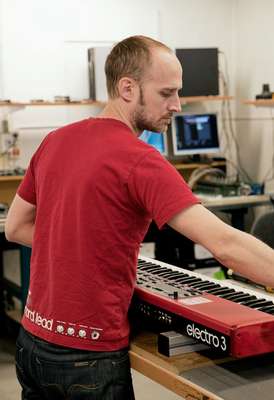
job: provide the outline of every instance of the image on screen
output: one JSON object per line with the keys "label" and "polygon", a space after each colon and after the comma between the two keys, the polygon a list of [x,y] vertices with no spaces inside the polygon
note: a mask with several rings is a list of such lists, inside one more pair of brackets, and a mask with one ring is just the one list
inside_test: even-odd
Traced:
{"label": "image on screen", "polygon": [[173,115],[172,124],[172,134],[173,150],[175,155],[188,155],[218,152],[220,150],[217,125],[217,118],[216,114],[187,114],[177,113]]}
{"label": "image on screen", "polygon": [[154,132],[146,130],[144,130],[142,134],[139,137],[139,139],[152,146],[157,150],[163,155],[167,156],[167,150],[166,135],[163,133]]}

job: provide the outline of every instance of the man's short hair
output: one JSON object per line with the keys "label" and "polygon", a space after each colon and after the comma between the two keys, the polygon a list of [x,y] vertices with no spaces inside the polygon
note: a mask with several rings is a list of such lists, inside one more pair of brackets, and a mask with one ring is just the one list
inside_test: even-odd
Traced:
{"label": "man's short hair", "polygon": [[162,48],[169,52],[173,52],[171,49],[162,43],[146,36],[133,36],[125,39],[116,44],[106,59],[105,69],[107,88],[108,94],[110,98],[118,97],[118,91],[117,87],[119,80],[123,77],[129,77],[140,83],[146,70],[151,63],[151,48]]}

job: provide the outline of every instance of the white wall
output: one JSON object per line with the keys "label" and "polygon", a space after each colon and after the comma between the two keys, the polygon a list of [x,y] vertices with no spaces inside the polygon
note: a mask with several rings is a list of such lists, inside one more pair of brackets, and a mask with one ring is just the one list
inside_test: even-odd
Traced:
{"label": "white wall", "polygon": [[237,130],[239,145],[241,149],[241,157],[243,165],[253,179],[261,182],[267,178],[271,178],[273,171],[272,159],[274,150],[274,145],[273,141],[274,135],[274,108],[259,108],[252,106],[242,105],[240,100],[245,99],[255,99],[255,95],[261,93],[263,83],[269,83],[272,90],[274,93],[274,57],[273,36],[274,4],[273,0],[238,0],[236,6],[236,11],[235,15],[237,30],[235,36],[236,54],[236,73],[235,75],[236,95],[239,100],[237,104]]}
{"label": "white wall", "polygon": [[0,98],[3,98],[3,74],[2,70],[3,64],[3,53],[2,55],[3,49],[3,19],[2,4],[2,0],[0,0]]}
{"label": "white wall", "polygon": [[[233,46],[232,38],[234,5],[236,0],[194,0],[190,2],[186,0],[140,0],[136,2],[125,0],[106,0],[102,2],[95,0],[49,0],[45,2],[41,0],[0,0],[1,13],[0,50],[2,54],[0,65],[0,97],[17,101],[27,101],[31,99],[53,100],[54,95],[69,95],[73,98],[88,98],[88,88],[86,52],[87,47],[109,45],[127,36],[134,34],[145,34],[161,40],[171,47],[217,47],[226,53],[232,83],[234,81]],[[9,117],[11,127],[20,132],[22,152],[21,165],[26,166],[31,155],[45,133],[54,127],[88,116],[97,111],[87,107],[41,107],[29,107],[23,110],[12,113]],[[219,105],[215,104],[210,106],[217,110]],[[199,108],[208,107],[200,104]]]}

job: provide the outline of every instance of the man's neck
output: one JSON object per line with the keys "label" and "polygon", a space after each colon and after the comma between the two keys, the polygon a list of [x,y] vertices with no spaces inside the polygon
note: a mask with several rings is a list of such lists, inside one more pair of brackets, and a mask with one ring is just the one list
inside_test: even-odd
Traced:
{"label": "man's neck", "polygon": [[100,114],[98,114],[98,118],[110,118],[118,120],[126,124],[135,135],[138,135],[133,126],[128,112],[125,111],[125,107],[123,107],[119,100],[109,100],[107,104]]}

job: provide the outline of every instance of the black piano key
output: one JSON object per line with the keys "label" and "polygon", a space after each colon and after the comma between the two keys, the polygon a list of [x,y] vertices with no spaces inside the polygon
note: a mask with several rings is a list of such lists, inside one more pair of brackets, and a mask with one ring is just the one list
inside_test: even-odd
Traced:
{"label": "black piano key", "polygon": [[156,264],[150,262],[141,260],[141,262],[139,259],[138,264],[138,265],[141,264],[141,266],[146,266],[150,265],[151,266]]}
{"label": "black piano key", "polygon": [[155,267],[155,271],[159,271],[159,273],[168,273],[170,270],[168,268],[160,266],[159,265],[156,269]]}
{"label": "black piano key", "polygon": [[215,289],[209,289],[207,292],[207,293],[217,295],[221,295],[228,294],[233,292],[233,289],[222,287]]}
{"label": "black piano key", "polygon": [[161,275],[163,277],[167,279],[171,279],[172,280],[180,276],[185,277],[190,276],[184,273],[179,273],[172,271],[170,271],[166,273]]}
{"label": "black piano key", "polygon": [[267,311],[268,314],[274,315],[274,310],[269,311],[271,310]]}
{"label": "black piano key", "polygon": [[149,271],[150,274],[156,275],[158,276],[163,270],[163,268],[161,267],[157,268],[153,268],[155,269]]}
{"label": "black piano key", "polygon": [[266,301],[266,300],[261,298],[261,299],[256,298],[252,300],[249,300],[241,302],[241,304],[252,308],[256,308],[260,306],[261,305],[263,306]]}
{"label": "black piano key", "polygon": [[171,280],[175,280],[180,277],[189,277],[189,275],[186,275],[188,274],[173,271],[172,274],[169,275],[168,279]]}
{"label": "black piano key", "polygon": [[222,294],[219,294],[218,297],[222,298],[227,300],[227,297],[236,293],[236,291],[234,289],[230,288],[229,289],[231,290]]}
{"label": "black piano key", "polygon": [[249,297],[247,297],[243,300],[239,301],[238,300],[234,301],[237,302],[237,303],[245,305],[245,301],[246,302],[252,301],[257,299],[258,298],[254,295],[249,295]]}
{"label": "black piano key", "polygon": [[212,282],[206,281],[201,281],[203,282],[199,282],[197,283],[191,284],[191,287],[202,290],[207,291],[207,289],[211,289],[216,288],[221,286],[219,285],[218,285]]}
{"label": "black piano key", "polygon": [[246,298],[246,299],[236,302],[242,304],[244,306],[250,307],[249,306],[249,304],[251,304],[258,300],[258,296],[257,298],[254,294],[251,295],[250,293],[249,297]]}
{"label": "black piano key", "polygon": [[182,284],[189,284],[187,285],[191,286],[191,284],[196,282],[200,282],[203,281],[199,278],[193,277],[187,277],[185,278],[180,278],[176,279],[176,283],[178,282]]}
{"label": "black piano key", "polygon": [[264,303],[261,304],[257,307],[256,308],[257,310],[262,311],[263,308],[271,306],[274,307],[274,303],[273,302],[269,300],[265,300]]}
{"label": "black piano key", "polygon": [[227,290],[218,294],[217,296],[221,298],[227,299],[226,298],[226,297],[228,294],[232,294],[236,291],[235,290],[231,288],[227,288]]}
{"label": "black piano key", "polygon": [[145,269],[149,269],[159,267],[159,266],[160,265],[149,262],[147,262],[141,266],[140,267],[140,268]]}
{"label": "black piano key", "polygon": [[227,300],[230,300],[235,302],[239,302],[243,300],[247,299],[251,296],[249,294],[242,292],[234,292],[236,293],[228,294],[226,297]]}
{"label": "black piano key", "polygon": [[210,293],[211,290],[220,289],[223,287],[219,284],[214,282],[211,283],[212,287],[210,287],[204,291],[206,291],[206,292]]}
{"label": "black piano key", "polygon": [[269,306],[261,307],[260,310],[261,311],[271,314],[274,314],[274,304],[273,306]]}
{"label": "black piano key", "polygon": [[250,295],[249,294],[245,294],[239,295],[237,291],[233,289],[232,288],[233,292],[225,294],[226,295],[219,296],[222,297],[224,299],[231,301],[233,301],[235,303],[241,303],[242,301],[250,299]]}
{"label": "black piano key", "polygon": [[174,274],[178,274],[178,277],[180,274],[180,276],[184,275],[182,276],[188,276],[188,275],[183,273],[179,273],[169,270],[171,269],[167,269],[159,274],[162,274],[160,275],[166,278],[172,277]]}
{"label": "black piano key", "polygon": [[165,269],[165,271],[164,269],[162,273],[161,271],[161,276],[164,277],[168,276],[172,273],[171,272],[169,269]]}
{"label": "black piano key", "polygon": [[155,268],[155,266],[149,265],[144,265],[140,267],[137,268],[142,271],[147,271],[154,270]]}

